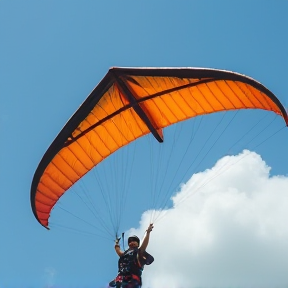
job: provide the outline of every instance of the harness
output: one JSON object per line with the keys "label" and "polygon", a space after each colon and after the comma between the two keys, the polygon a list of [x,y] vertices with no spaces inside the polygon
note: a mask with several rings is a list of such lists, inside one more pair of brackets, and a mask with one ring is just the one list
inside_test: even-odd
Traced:
{"label": "harness", "polygon": [[125,251],[123,255],[119,258],[118,263],[118,274],[115,280],[117,282],[124,282],[137,281],[141,286],[141,278],[142,272],[144,267],[141,264],[138,257],[138,252],[139,250],[140,249],[136,248],[132,250],[129,249]]}
{"label": "harness", "polygon": [[153,256],[152,256],[145,251],[144,250],[143,255],[139,255],[139,248],[134,248],[133,250],[127,249],[123,254],[118,261],[118,274],[116,278],[109,283],[109,287],[134,287],[135,284],[140,286],[142,285],[141,275],[145,265],[150,265],[154,260]]}
{"label": "harness", "polygon": [[123,255],[119,258],[118,263],[118,275],[125,276],[131,275],[135,275],[141,278],[142,272],[144,267],[143,266],[140,262],[138,258],[138,254],[139,248],[134,248],[136,249],[130,250],[130,249],[125,251]]}

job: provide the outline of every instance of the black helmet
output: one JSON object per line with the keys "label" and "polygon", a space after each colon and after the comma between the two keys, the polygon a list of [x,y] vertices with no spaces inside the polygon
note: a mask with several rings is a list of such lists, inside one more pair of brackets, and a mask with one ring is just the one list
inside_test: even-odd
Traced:
{"label": "black helmet", "polygon": [[140,243],[140,239],[135,235],[132,236],[131,235],[128,239],[128,244],[133,241],[137,242],[139,247]]}

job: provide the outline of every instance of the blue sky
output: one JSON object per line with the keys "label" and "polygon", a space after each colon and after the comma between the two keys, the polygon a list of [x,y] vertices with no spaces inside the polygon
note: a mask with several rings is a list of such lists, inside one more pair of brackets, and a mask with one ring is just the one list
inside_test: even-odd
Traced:
{"label": "blue sky", "polygon": [[[203,67],[230,70],[250,76],[263,84],[277,96],[284,106],[288,107],[288,53],[288,17],[288,0],[267,1],[258,0],[248,1],[209,0],[201,1],[185,0],[173,1],[122,1],[110,0],[102,1],[46,0],[42,1],[0,0],[0,127],[1,131],[0,154],[0,221],[1,237],[0,286],[5,288],[20,287],[103,287],[115,275],[117,259],[112,242],[105,239],[58,229],[47,231],[36,222],[30,207],[30,187],[34,172],[41,158],[56,135],[109,69],[114,66],[135,67]],[[272,168],[272,174],[287,177],[287,146],[288,136],[282,131],[272,146],[267,145],[261,151],[261,155]],[[125,230],[137,226],[141,216],[133,206],[133,221],[124,223]],[[160,259],[157,246],[153,251]],[[157,225],[152,233],[157,231]]]}

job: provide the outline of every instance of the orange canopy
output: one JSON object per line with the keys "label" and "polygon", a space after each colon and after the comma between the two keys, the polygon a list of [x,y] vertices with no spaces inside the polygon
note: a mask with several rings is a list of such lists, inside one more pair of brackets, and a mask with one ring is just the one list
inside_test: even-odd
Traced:
{"label": "orange canopy", "polygon": [[144,135],[152,133],[159,142],[163,141],[162,128],[170,125],[196,116],[225,110],[248,109],[262,109],[272,111],[283,117],[287,126],[288,124],[287,112],[275,95],[261,84],[250,78],[233,72],[211,69],[187,68],[111,68],[106,75],[64,127],[49,148],[42,159],[34,175],[31,190],[31,204],[33,212],[36,218],[44,227],[48,228],[48,221],[51,210],[58,200],[70,187],[95,166],[118,149]]}

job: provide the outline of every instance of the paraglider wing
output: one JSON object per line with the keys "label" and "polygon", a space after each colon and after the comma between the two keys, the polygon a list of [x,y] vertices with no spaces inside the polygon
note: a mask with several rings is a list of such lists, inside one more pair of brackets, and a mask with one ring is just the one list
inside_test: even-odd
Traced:
{"label": "paraglider wing", "polygon": [[287,126],[288,120],[286,111],[274,94],[258,82],[246,76],[231,72],[212,69],[190,68],[111,68],[103,79],[71,118],[53,142],[43,157],[36,171],[32,182],[31,193],[31,204],[33,212],[36,218],[44,227],[48,228],[48,221],[51,210],[62,195],[76,182],[94,167],[115,151],[142,136],[152,133],[159,142],[163,141],[162,129],[175,123],[197,116],[226,110],[247,109],[262,109],[274,112],[283,117]]}

